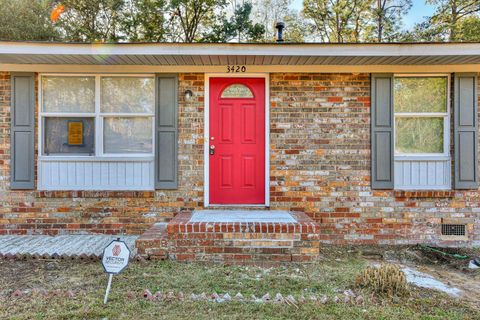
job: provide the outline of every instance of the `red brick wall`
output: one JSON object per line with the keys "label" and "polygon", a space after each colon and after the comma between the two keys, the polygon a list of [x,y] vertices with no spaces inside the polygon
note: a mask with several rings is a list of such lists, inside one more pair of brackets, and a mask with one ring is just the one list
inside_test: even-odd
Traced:
{"label": "red brick wall", "polygon": [[370,82],[368,74],[347,75],[335,74],[287,74],[271,75],[271,193],[272,207],[304,211],[320,223],[321,240],[330,243],[363,243],[400,244],[426,242],[449,245],[461,245],[467,242],[442,241],[440,237],[440,225],[444,218],[446,223],[467,223],[469,244],[480,244],[479,216],[480,208],[480,195],[478,191],[422,192],[372,191],[370,187]]}
{"label": "red brick wall", "polygon": [[[10,83],[10,75],[4,72],[0,72],[0,190],[7,190],[9,183],[7,179],[10,175],[9,168],[9,163],[10,155],[9,157],[10,140],[9,136],[10,132],[10,92],[11,88]],[[0,220],[3,224],[6,221]],[[3,213],[2,207],[0,209],[2,213]]]}
{"label": "red brick wall", "polygon": [[[480,244],[480,231],[477,227],[480,209],[480,195],[478,191],[423,192],[371,191],[370,186],[370,82],[368,74],[287,74],[271,74],[270,82],[271,110],[271,171],[270,186],[271,208],[303,211],[319,222],[321,239],[330,243],[382,243],[397,244],[423,242],[443,243],[440,237],[440,224],[443,218],[449,222],[468,223],[470,241],[460,244]],[[179,190],[148,192],[59,192],[9,191],[10,83],[8,73],[0,73],[0,234],[17,233],[65,233],[69,232],[140,233],[154,222],[168,220],[181,209],[201,208],[203,204],[203,174],[204,74],[180,74],[179,104]],[[194,91],[194,99],[184,102],[183,92],[187,89]]]}
{"label": "red brick wall", "polygon": [[322,224],[322,238],[331,241],[342,240],[353,235],[354,239],[369,237],[369,234],[359,235],[358,228],[366,229],[358,224],[366,222],[364,218],[372,218],[380,216],[376,209],[367,210],[359,203],[368,200],[361,196],[362,192],[369,191],[370,179],[370,88],[369,75],[313,74],[273,74],[271,78],[271,197],[272,207],[304,211]]}

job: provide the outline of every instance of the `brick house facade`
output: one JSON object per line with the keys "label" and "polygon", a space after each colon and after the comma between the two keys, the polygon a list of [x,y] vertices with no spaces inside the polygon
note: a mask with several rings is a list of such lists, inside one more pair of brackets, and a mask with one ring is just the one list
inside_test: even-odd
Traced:
{"label": "brick house facade", "polygon": [[[480,195],[479,190],[372,190],[371,182],[371,73],[315,73],[270,72],[269,76],[270,110],[270,208],[304,212],[318,223],[321,242],[336,244],[410,244],[422,242],[449,245],[478,245],[480,241],[479,219]],[[10,159],[11,77],[9,72],[0,72],[0,234],[56,234],[79,233],[140,234],[155,222],[171,220],[180,210],[202,209],[204,205],[204,147],[205,73],[179,73],[178,150],[178,188],[174,190],[136,191],[64,191],[10,190]],[[441,235],[441,223],[466,224],[467,239],[460,241],[445,240]],[[182,93],[187,89],[193,91],[193,98],[187,101]]]}

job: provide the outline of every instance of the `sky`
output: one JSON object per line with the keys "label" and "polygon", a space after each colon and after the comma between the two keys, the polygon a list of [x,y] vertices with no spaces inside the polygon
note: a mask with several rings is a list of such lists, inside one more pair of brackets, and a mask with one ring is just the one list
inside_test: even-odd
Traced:
{"label": "sky", "polygon": [[[411,9],[408,14],[404,18],[404,24],[407,29],[412,27],[415,23],[423,21],[425,16],[429,16],[434,12],[435,6],[430,5],[426,5],[424,0],[413,0],[413,5]],[[292,4],[292,8],[301,11],[302,7],[303,0],[293,0]]]}

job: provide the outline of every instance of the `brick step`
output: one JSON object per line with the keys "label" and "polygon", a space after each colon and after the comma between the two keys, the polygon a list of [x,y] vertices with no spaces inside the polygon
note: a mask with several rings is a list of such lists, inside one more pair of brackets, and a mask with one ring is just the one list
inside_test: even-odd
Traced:
{"label": "brick step", "polygon": [[167,227],[167,223],[156,223],[136,240],[135,245],[137,249],[137,253],[141,256],[152,259],[156,259],[163,260],[167,258],[168,254],[167,250],[168,244],[167,236],[166,231]]}
{"label": "brick step", "polygon": [[272,264],[296,261],[301,262],[315,261],[318,257],[320,245],[319,240],[319,226],[304,213],[282,212],[267,211],[263,212],[256,212],[252,211],[244,214],[242,212],[226,210],[217,212],[207,211],[181,212],[166,225],[159,226],[155,225],[137,240],[138,253],[151,258],[166,257],[173,260],[186,261],[211,261],[232,264],[260,264],[265,263]]}

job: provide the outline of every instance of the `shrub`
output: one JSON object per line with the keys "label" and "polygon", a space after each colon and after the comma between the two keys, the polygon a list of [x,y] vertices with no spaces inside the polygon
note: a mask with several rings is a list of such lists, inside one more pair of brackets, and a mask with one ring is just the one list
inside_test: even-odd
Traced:
{"label": "shrub", "polygon": [[383,264],[378,267],[368,267],[357,276],[355,283],[356,287],[367,289],[381,296],[388,297],[401,297],[409,295],[409,287],[405,275],[397,266],[390,264]]}

